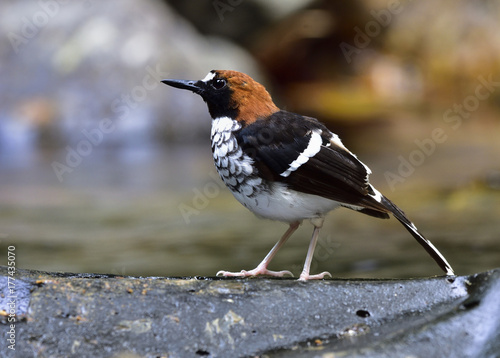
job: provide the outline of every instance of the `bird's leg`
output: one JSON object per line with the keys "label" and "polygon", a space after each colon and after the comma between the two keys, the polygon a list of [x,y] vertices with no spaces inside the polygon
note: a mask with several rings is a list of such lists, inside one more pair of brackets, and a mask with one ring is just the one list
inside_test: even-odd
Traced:
{"label": "bird's leg", "polygon": [[267,267],[278,251],[284,244],[291,235],[296,231],[300,224],[301,223],[297,221],[290,224],[288,229],[281,238],[274,246],[258,266],[254,269],[249,271],[243,270],[239,272],[235,272],[221,271],[217,272],[216,276],[235,277],[245,277],[261,275],[266,275],[278,277],[282,277],[287,274],[293,276],[291,272],[286,270],[280,271],[271,271],[267,269]]}
{"label": "bird's leg", "polygon": [[310,268],[312,261],[315,249],[318,239],[320,230],[323,222],[323,217],[322,219],[315,221],[311,220],[312,224],[314,225],[314,229],[307,254],[302,272],[298,280],[301,281],[306,281],[312,279],[322,279],[326,276],[333,276],[328,272],[323,272],[319,274],[314,275],[310,275]]}

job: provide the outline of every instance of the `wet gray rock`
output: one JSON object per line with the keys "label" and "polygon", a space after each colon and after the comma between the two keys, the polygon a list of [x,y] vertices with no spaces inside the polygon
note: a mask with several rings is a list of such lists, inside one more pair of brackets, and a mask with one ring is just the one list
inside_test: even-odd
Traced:
{"label": "wet gray rock", "polygon": [[[56,273],[20,270],[16,274],[19,293],[16,303],[20,309],[15,323],[16,355],[26,357],[50,356],[59,357],[105,357],[129,354],[142,357],[228,357],[259,356],[282,357],[367,357],[412,356],[495,357],[500,350],[500,269],[469,276],[400,280],[327,280],[302,283],[292,279],[228,279],[193,277],[185,278],[129,277],[105,275]],[[0,267],[0,285],[4,293],[0,299],[3,323],[8,329],[7,267]],[[1,339],[0,351],[8,353],[7,340]]]}

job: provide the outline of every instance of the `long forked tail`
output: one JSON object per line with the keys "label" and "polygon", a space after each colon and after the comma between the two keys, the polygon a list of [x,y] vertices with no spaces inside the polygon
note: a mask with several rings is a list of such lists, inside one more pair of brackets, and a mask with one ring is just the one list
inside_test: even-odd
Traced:
{"label": "long forked tail", "polygon": [[446,274],[447,275],[454,275],[454,272],[451,266],[445,258],[433,244],[419,233],[416,227],[408,218],[403,211],[388,199],[383,196],[382,195],[381,202],[387,209],[391,211],[395,218],[403,224],[403,225],[418,242],[429,254]]}

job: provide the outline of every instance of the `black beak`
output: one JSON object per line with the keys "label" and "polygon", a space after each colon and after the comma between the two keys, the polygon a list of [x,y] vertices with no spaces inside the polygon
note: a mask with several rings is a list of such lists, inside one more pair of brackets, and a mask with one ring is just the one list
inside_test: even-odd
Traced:
{"label": "black beak", "polygon": [[198,94],[200,94],[203,90],[201,81],[187,80],[180,80],[167,79],[160,81],[165,84],[176,88],[189,90],[194,92]]}

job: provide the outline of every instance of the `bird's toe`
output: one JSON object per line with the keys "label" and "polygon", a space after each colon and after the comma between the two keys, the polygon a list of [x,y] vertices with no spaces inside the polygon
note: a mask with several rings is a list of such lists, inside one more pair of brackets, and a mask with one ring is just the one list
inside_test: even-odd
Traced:
{"label": "bird's toe", "polygon": [[326,271],[319,274],[311,275],[307,273],[302,273],[299,278],[298,280],[300,281],[304,281],[320,279],[324,279],[326,275],[327,277],[328,275],[331,279],[332,277],[332,275],[328,272]]}
{"label": "bird's toe", "polygon": [[267,276],[278,277],[283,277],[289,274],[292,278],[294,274],[287,270],[275,271],[267,270],[267,268],[261,268],[257,267],[257,268],[248,271],[244,270],[237,272],[222,271],[217,272],[216,276],[231,277],[250,277],[263,275]]}

